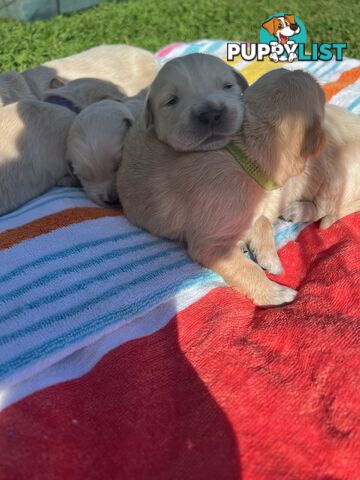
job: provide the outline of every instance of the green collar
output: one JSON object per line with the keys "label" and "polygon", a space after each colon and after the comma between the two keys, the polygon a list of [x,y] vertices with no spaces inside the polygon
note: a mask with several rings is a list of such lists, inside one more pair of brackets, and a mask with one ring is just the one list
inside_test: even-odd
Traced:
{"label": "green collar", "polygon": [[247,174],[257,182],[260,186],[266,190],[271,191],[280,188],[276,183],[267,178],[266,173],[257,165],[250,159],[246,157],[238,147],[232,143],[229,143],[225,148],[232,154],[235,159]]}

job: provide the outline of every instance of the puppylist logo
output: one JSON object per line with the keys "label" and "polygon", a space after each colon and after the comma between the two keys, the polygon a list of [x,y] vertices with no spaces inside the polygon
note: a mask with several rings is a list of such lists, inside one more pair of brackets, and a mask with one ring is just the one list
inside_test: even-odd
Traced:
{"label": "puppylist logo", "polygon": [[245,60],[255,60],[262,61],[268,56],[272,62],[285,62],[317,60],[330,61],[335,56],[337,61],[343,61],[343,52],[347,47],[347,43],[324,43],[320,44],[312,43],[310,46],[310,52],[305,52],[305,46],[307,39],[307,32],[305,27],[301,20],[296,16],[286,13],[278,13],[271,16],[264,21],[260,30],[260,43],[227,43],[227,61],[233,61],[236,57],[240,56]]}

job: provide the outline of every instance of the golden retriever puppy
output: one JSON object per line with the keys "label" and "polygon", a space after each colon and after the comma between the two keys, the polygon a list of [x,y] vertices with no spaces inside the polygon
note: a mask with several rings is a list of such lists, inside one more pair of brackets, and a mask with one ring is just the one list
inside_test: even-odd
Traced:
{"label": "golden retriever puppy", "polygon": [[59,179],[69,174],[65,159],[65,150],[67,135],[75,114],[68,109],[40,101],[36,99],[25,99],[0,108],[0,129],[1,133],[0,152],[0,215],[6,214],[56,185]]}
{"label": "golden retriever puppy", "polygon": [[80,181],[88,196],[97,203],[103,206],[113,205],[119,203],[116,185],[116,175],[120,162],[124,138],[135,119],[134,115],[142,110],[144,103],[144,94],[141,98],[137,98],[121,103],[111,100],[105,100],[92,105],[84,109],[75,119],[70,129],[67,140],[67,149],[66,158],[73,172]]}
{"label": "golden retriever puppy", "polygon": [[[69,83],[65,86],[56,90],[58,98],[42,101],[35,99],[25,99],[0,108],[0,129],[1,133],[0,150],[0,215],[7,213],[58,184],[75,185],[79,183],[72,174],[66,161],[65,155],[67,138],[72,123],[76,117],[76,112],[103,98],[122,98],[118,87],[113,85],[109,82],[93,79],[81,79]],[[56,104],[60,97],[65,103]]]}
{"label": "golden retriever puppy", "polygon": [[307,163],[302,174],[292,178],[280,189],[272,193],[265,206],[262,217],[258,220],[249,234],[248,245],[256,257],[259,264],[264,268],[274,273],[280,273],[282,269],[273,238],[272,225],[281,214],[284,219],[299,222],[311,222],[320,220],[320,228],[327,228],[339,219],[346,215],[360,210],[360,119],[350,112],[338,106],[327,104],[325,108],[325,118],[324,122],[325,146],[320,154]]}
{"label": "golden retriever puppy", "polygon": [[102,45],[68,57],[47,62],[40,66],[22,73],[34,95],[40,98],[45,90],[49,90],[51,82],[55,77],[65,82],[86,77],[90,77],[108,81],[118,86],[124,95],[130,96],[135,95],[151,84],[160,68],[159,61],[151,52],[128,45]]}
{"label": "golden retriever puppy", "polygon": [[[246,85],[245,81],[220,59],[206,55],[194,54],[170,61],[160,72],[151,87],[143,117],[133,125],[125,139],[122,158],[117,178],[119,197],[125,213],[131,222],[159,236],[184,242],[192,259],[220,274],[230,286],[247,296],[260,306],[280,305],[294,300],[296,291],[271,281],[257,264],[245,257],[237,243],[247,237],[248,232],[262,212],[270,194],[268,188],[281,187],[292,177],[302,172],[309,157],[317,153],[321,145],[324,102],[324,94],[315,80],[309,74],[299,71],[276,70],[260,79],[242,93]],[[222,147],[231,140],[231,144],[218,151],[188,151]]]}
{"label": "golden retriever puppy", "polygon": [[26,98],[32,98],[33,96],[30,89],[22,75],[16,72],[8,71],[0,74],[0,107],[12,103],[16,102],[21,99]]}

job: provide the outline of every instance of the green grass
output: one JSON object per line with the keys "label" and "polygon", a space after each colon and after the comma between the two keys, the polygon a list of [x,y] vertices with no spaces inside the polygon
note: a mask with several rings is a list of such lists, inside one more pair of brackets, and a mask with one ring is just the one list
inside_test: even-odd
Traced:
{"label": "green grass", "polygon": [[80,13],[76,13],[66,17],[56,17],[50,20],[25,23],[9,20],[0,20],[0,71],[11,69],[21,70],[35,66],[45,61],[75,53],[99,44],[110,43],[128,43],[155,51],[166,44],[176,41],[189,41],[202,38],[242,39],[257,42],[260,25],[271,14],[284,11],[297,15],[304,23],[308,31],[308,36],[312,42],[347,42],[349,47],[345,55],[352,57],[360,57],[360,31],[355,1],[323,0],[319,1],[299,0],[289,0],[285,3],[279,1],[227,0],[131,0],[129,2],[104,4]]}

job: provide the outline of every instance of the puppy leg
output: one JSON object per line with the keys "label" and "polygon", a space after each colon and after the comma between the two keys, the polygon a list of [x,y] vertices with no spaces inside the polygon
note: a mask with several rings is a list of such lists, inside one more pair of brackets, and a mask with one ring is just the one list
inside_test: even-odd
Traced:
{"label": "puppy leg", "polygon": [[358,211],[360,211],[360,200],[356,200],[355,202],[349,205],[344,206],[335,214],[330,214],[323,217],[320,223],[320,227],[321,229],[325,229],[329,227],[338,220],[349,214],[354,213]]}
{"label": "puppy leg", "polygon": [[189,254],[191,258],[204,266],[213,270],[222,276],[229,286],[235,289],[252,300],[257,306],[274,306],[289,303],[295,299],[297,292],[290,288],[278,284],[267,278],[263,270],[256,264],[244,256],[239,248],[236,244],[226,249],[214,248],[205,252],[193,245],[189,247]]}
{"label": "puppy leg", "polygon": [[257,219],[257,220],[249,232],[248,240],[249,248],[256,258],[258,264],[264,269],[273,274],[281,274],[284,270],[277,252],[275,244],[272,224],[266,217],[262,216]]}
{"label": "puppy leg", "polygon": [[294,201],[287,206],[281,214],[282,217],[286,220],[296,222],[313,222],[319,220],[322,216],[319,212],[315,204],[311,201]]}

